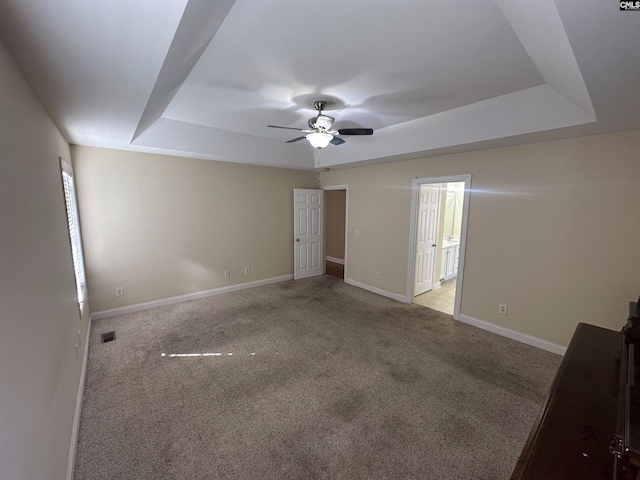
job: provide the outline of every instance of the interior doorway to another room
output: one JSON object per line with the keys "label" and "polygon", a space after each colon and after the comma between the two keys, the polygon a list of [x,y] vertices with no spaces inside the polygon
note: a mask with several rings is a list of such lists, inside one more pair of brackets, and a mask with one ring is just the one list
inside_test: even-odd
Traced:
{"label": "interior doorway to another room", "polygon": [[325,247],[326,274],[334,276],[343,280],[346,278],[347,227],[348,197],[348,186],[328,186],[323,188],[325,191],[325,230],[326,234],[325,243]]}
{"label": "interior doorway to another room", "polygon": [[462,261],[466,236],[466,203],[468,196],[470,176],[444,177],[435,183],[432,179],[417,179],[415,187],[414,210],[415,214],[413,227],[415,232],[414,261],[412,280],[412,295],[414,303],[455,316],[459,313]]}

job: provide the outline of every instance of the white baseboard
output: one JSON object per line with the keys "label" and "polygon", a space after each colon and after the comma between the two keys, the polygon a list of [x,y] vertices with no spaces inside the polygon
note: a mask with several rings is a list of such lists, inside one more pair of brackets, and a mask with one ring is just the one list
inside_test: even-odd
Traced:
{"label": "white baseboard", "polygon": [[400,302],[409,304],[412,303],[407,296],[402,295],[390,292],[385,290],[356,281],[352,279],[344,279],[345,283],[371,292],[380,295],[387,297]]}
{"label": "white baseboard", "polygon": [[545,340],[512,330],[462,314],[454,319],[473,326],[520,342],[529,345],[554,353],[560,355],[564,355],[567,348],[562,346]]}
{"label": "white baseboard", "polygon": [[440,281],[436,282],[435,282],[433,286],[433,290],[436,290],[441,288],[442,286]]}
{"label": "white baseboard", "polygon": [[81,371],[81,375],[79,381],[75,412],[74,417],[69,455],[67,471],[67,480],[73,480],[74,474],[80,423],[86,377],[87,366],[88,360],[89,342],[92,323],[92,317],[90,314],[88,323],[86,336],[84,340],[84,350]]}
{"label": "white baseboard", "polygon": [[335,257],[327,256],[325,256],[325,260],[328,261],[342,265],[346,264],[345,263],[344,259],[340,259]]}
{"label": "white baseboard", "polygon": [[284,281],[293,279],[293,274],[234,285],[208,290],[150,301],[117,308],[99,311],[92,314],[92,319],[97,320],[137,312],[161,306],[164,306],[226,293],[255,287]]}

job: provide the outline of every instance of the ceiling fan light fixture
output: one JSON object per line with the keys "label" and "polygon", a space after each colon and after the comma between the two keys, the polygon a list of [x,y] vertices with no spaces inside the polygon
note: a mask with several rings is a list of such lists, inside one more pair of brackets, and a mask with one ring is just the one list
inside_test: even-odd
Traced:
{"label": "ceiling fan light fixture", "polygon": [[307,134],[306,137],[314,148],[323,148],[327,146],[333,138],[333,135],[328,133],[318,132]]}

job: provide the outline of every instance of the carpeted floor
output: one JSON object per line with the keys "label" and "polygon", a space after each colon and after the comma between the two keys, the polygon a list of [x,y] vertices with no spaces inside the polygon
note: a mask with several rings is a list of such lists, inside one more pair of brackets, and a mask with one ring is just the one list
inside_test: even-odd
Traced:
{"label": "carpeted floor", "polygon": [[[289,281],[97,321],[93,323],[76,465],[75,480],[112,479],[457,479],[508,479],[562,358],[454,321],[450,316],[416,305],[407,305],[352,287],[333,277],[325,276],[297,281]],[[116,330],[116,341],[100,344],[100,334]]]}

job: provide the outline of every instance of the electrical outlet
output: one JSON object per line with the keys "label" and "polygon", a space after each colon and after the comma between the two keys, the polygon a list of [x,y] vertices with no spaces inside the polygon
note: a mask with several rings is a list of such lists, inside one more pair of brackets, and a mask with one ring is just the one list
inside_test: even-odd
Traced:
{"label": "electrical outlet", "polygon": [[245,275],[249,275],[250,273],[250,267],[245,267],[244,272]]}
{"label": "electrical outlet", "polygon": [[381,278],[381,274],[380,272],[376,272],[376,278],[379,278],[377,279]]}
{"label": "electrical outlet", "polygon": [[358,230],[354,230],[354,236],[359,237],[360,235],[360,231]]}
{"label": "electrical outlet", "polygon": [[230,270],[229,272],[228,270],[224,272],[225,279],[226,278],[230,278]]}
{"label": "electrical outlet", "polygon": [[122,296],[124,295],[124,291],[123,287],[116,287],[116,296]]}
{"label": "electrical outlet", "polygon": [[499,304],[498,311],[498,313],[505,315],[507,315],[507,311],[508,307],[506,304]]}

